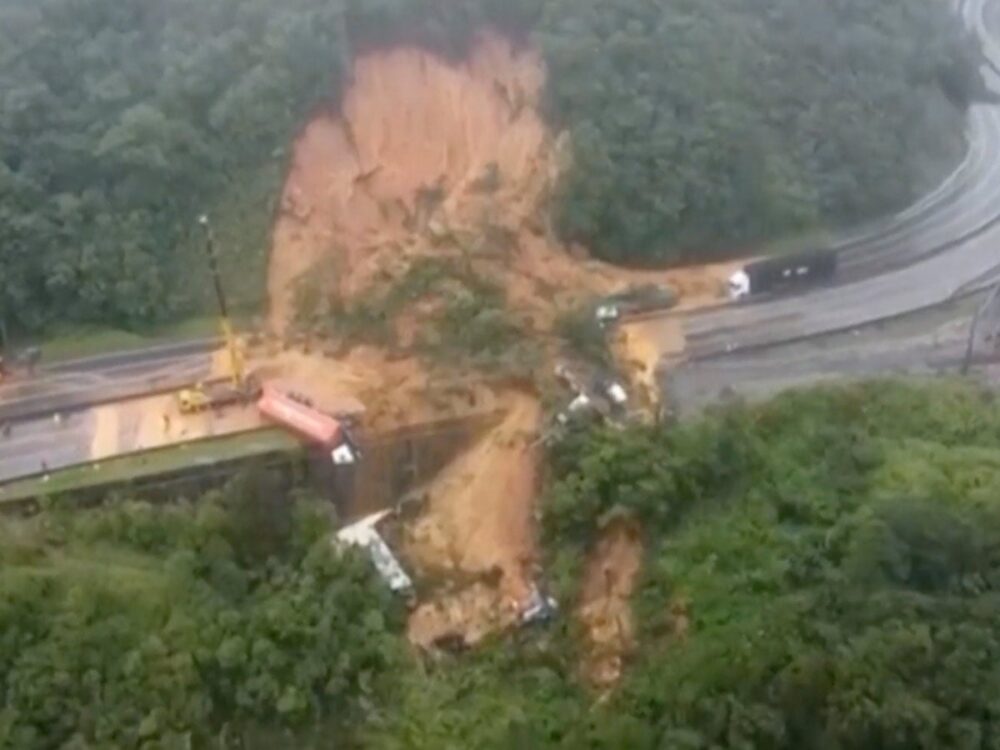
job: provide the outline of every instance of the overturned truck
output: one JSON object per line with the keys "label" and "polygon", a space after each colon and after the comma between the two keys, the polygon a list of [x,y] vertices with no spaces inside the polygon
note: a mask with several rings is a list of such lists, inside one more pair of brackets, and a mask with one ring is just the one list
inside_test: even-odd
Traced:
{"label": "overturned truck", "polygon": [[284,392],[274,385],[268,384],[263,387],[262,394],[258,402],[258,409],[265,417],[293,431],[329,453],[334,465],[350,465],[356,463],[360,457],[359,448],[351,436],[345,421],[314,407],[307,398]]}

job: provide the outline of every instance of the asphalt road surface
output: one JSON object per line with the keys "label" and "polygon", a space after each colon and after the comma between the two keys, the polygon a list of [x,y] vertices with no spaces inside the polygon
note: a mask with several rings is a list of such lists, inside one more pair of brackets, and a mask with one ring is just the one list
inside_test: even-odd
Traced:
{"label": "asphalt road surface", "polygon": [[[894,371],[933,371],[953,366],[961,357],[961,317],[946,334],[938,329],[888,337],[853,331],[874,321],[940,304],[1000,276],[1000,106],[977,105],[971,109],[968,126],[969,151],[961,164],[935,190],[899,214],[844,234],[834,245],[840,250],[843,285],[806,294],[691,314],[685,323],[691,362],[675,371],[665,389],[693,408],[723,392],[768,393],[789,385],[825,377],[861,376]],[[0,437],[0,480],[41,470],[86,460],[93,424],[90,405],[175,388],[194,381],[208,373],[209,354],[218,342],[204,341],[126,352],[42,369],[32,378],[0,387],[0,424],[13,424],[9,438]],[[956,6],[993,63],[984,73],[993,90],[1000,91],[1000,44],[989,35],[982,17],[987,0],[962,0]],[[850,331],[846,336],[830,336],[840,330]]]}
{"label": "asphalt road surface", "polygon": [[64,416],[58,424],[51,418],[42,418],[11,425],[9,435],[0,439],[0,481],[33,474],[43,473],[49,470],[86,462],[90,457],[90,449],[95,421],[90,411],[83,411]]}
{"label": "asphalt road surface", "polygon": [[[702,359],[852,328],[944,302],[993,278],[1000,267],[1000,105],[976,105],[970,109],[968,154],[962,165],[930,196],[892,220],[869,231],[868,237],[855,235],[840,244],[847,282],[794,296],[741,304],[689,315],[685,324],[690,358]],[[968,0],[961,8],[967,24],[981,39],[985,54],[1000,57],[1000,52],[981,19],[986,0]],[[1000,77],[990,68],[984,66],[984,74],[991,89],[1000,92]]]}
{"label": "asphalt road surface", "polygon": [[[734,398],[752,401],[768,397],[788,388],[812,385],[826,381],[845,381],[883,376],[929,376],[958,374],[965,359],[972,311],[982,298],[978,295],[942,308],[915,313],[891,321],[844,333],[832,334],[736,355],[689,362],[663,370],[661,383],[665,404],[678,416],[684,418],[697,414],[711,404]],[[972,361],[975,373],[981,377],[995,375],[998,357],[988,346],[977,346]]]}
{"label": "asphalt road surface", "polygon": [[151,348],[99,357],[38,369],[33,377],[24,376],[0,387],[0,482],[88,461],[95,424],[93,405],[137,396],[156,391],[170,390],[194,382],[208,374],[210,366],[210,354],[217,342],[209,340]]}
{"label": "asphalt road surface", "polygon": [[57,412],[69,412],[103,402],[122,399],[151,392],[167,390],[196,381],[209,373],[210,355],[218,343],[210,339],[154,347],[57,364],[49,367],[41,365],[32,376],[22,372],[0,386],[0,423],[19,421],[50,415]]}

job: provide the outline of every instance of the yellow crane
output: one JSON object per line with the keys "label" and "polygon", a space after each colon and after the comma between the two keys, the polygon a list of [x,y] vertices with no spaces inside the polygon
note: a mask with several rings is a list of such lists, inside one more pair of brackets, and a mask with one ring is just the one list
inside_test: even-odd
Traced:
{"label": "yellow crane", "polygon": [[179,409],[183,413],[188,414],[221,408],[228,405],[248,403],[257,399],[261,390],[256,378],[246,373],[243,357],[238,345],[229,316],[227,303],[218,270],[213,233],[207,215],[198,219],[205,233],[205,247],[214,288],[220,312],[220,325],[228,355],[230,370],[229,376],[201,382],[193,387],[181,390],[178,394]]}

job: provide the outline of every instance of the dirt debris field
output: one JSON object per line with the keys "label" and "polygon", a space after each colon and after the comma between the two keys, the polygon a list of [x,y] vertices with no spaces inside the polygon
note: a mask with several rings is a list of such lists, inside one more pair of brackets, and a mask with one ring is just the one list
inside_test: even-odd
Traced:
{"label": "dirt debris field", "polygon": [[[340,113],[321,113],[305,127],[296,143],[275,229],[269,266],[270,330],[276,338],[286,337],[296,318],[296,290],[302,278],[323,279],[324,293],[348,306],[373,297],[402,278],[417,260],[434,257],[474,271],[502,288],[509,308],[528,335],[548,336],[559,313],[597,295],[652,281],[672,285],[685,307],[715,301],[729,267],[653,272],[627,272],[589,259],[585,249],[560,245],[547,219],[550,195],[569,158],[567,139],[549,132],[538,109],[546,72],[537,51],[514,47],[498,35],[483,34],[464,63],[451,63],[420,49],[403,47],[358,58]],[[390,321],[404,353],[367,346],[336,354],[334,360],[287,352],[276,360],[313,382],[310,395],[341,388],[363,402],[370,428],[380,429],[487,407],[508,410],[502,424],[455,460],[428,489],[424,513],[405,531],[405,556],[429,576],[468,582],[431,597],[414,611],[410,626],[412,642],[425,646],[444,635],[460,634],[468,644],[513,623],[535,580],[537,553],[534,522],[540,456],[535,446],[543,418],[537,399],[526,390],[435,368],[404,351],[436,302],[419,298]],[[678,323],[675,334],[666,338],[653,326],[626,329],[623,347],[643,384],[653,386],[653,368],[664,347],[682,347]],[[634,572],[624,571],[614,597],[630,587]]]}
{"label": "dirt debris field", "polygon": [[181,415],[178,409],[176,396],[168,394],[100,406],[95,409],[95,420],[90,449],[90,459],[96,460],[131,452],[163,447],[196,439],[225,435],[258,428],[264,425],[254,405],[228,407],[217,414],[209,412],[196,415]]}
{"label": "dirt debris field", "polygon": [[[364,429],[375,432],[456,416],[506,410],[502,423],[459,457],[426,489],[427,507],[405,533],[405,553],[427,576],[465,582],[442,590],[416,608],[409,625],[412,642],[425,647],[443,635],[460,634],[469,644],[514,622],[536,579],[538,552],[534,524],[540,455],[536,445],[543,417],[531,385],[517,386],[458,368],[431,366],[407,348],[439,303],[431,298],[412,299],[389,320],[397,346],[369,343],[338,347],[292,336],[303,278],[320,285],[319,293],[343,309],[371,299],[406,276],[418,260],[433,258],[473,272],[503,290],[506,306],[527,336],[549,341],[558,315],[576,305],[635,283],[663,282],[677,290],[682,307],[714,302],[730,268],[724,266],[662,272],[628,272],[591,260],[584,249],[560,244],[547,217],[555,182],[570,160],[567,137],[549,132],[538,109],[546,72],[538,52],[483,33],[465,62],[453,63],[414,47],[385,50],[359,57],[340,113],[322,112],[304,127],[295,143],[273,235],[268,272],[269,316],[264,339],[246,352],[247,367],[265,381],[292,382],[321,408],[336,412],[346,403],[364,405]],[[260,426],[254,409],[231,408],[223,415],[181,416],[169,396],[101,409],[92,448],[94,457]],[[580,615],[593,626],[595,650],[623,651],[630,634],[623,609],[642,554],[625,536],[614,537],[605,551],[617,573],[610,593],[588,583]],[[684,346],[678,322],[667,337],[656,322],[624,327],[618,350],[652,391],[653,366],[664,350]],[[212,369],[217,376],[229,374],[228,360],[220,356]],[[597,671],[612,673],[617,667],[605,659]]]}
{"label": "dirt debris field", "polygon": [[405,47],[367,55],[356,61],[353,81],[339,114],[321,114],[306,126],[296,144],[273,240],[268,283],[272,327],[280,334],[294,317],[295,282],[328,261],[337,268],[332,291],[345,301],[361,299],[387,280],[400,275],[415,258],[432,256],[473,263],[505,287],[510,305],[543,330],[558,309],[583,296],[614,291],[630,283],[665,282],[681,292],[681,305],[699,304],[716,295],[728,268],[651,272],[625,271],[588,259],[585,249],[564,247],[554,237],[547,217],[550,195],[568,158],[566,139],[550,134],[540,115],[539,101],[546,74],[539,54],[529,49],[516,50],[500,36],[483,34],[465,63],[453,64],[423,50]]}
{"label": "dirt debris field", "polygon": [[428,488],[425,513],[404,532],[405,556],[425,575],[436,577],[492,579],[493,588],[478,583],[460,592],[455,601],[437,600],[421,605],[410,620],[411,641],[427,647],[443,636],[460,633],[469,645],[477,642],[495,627],[507,627],[515,622],[521,607],[531,595],[537,564],[532,511],[538,486],[538,447],[536,439],[541,415],[538,402],[528,394],[512,392],[501,394],[500,404],[508,411],[505,421],[457,459]]}
{"label": "dirt debris field", "polygon": [[642,395],[645,403],[654,405],[660,400],[660,389],[657,380],[658,368],[665,357],[681,356],[685,346],[682,320],[676,317],[665,317],[627,323],[619,328],[612,342],[612,349],[623,372],[632,383],[635,390]]}
{"label": "dirt debris field", "polygon": [[597,689],[607,689],[616,684],[621,675],[624,661],[634,646],[635,636],[631,605],[631,597],[642,563],[643,547],[638,526],[633,520],[621,518],[613,521],[605,528],[586,566],[577,616],[586,633],[587,653],[583,667],[584,678]]}

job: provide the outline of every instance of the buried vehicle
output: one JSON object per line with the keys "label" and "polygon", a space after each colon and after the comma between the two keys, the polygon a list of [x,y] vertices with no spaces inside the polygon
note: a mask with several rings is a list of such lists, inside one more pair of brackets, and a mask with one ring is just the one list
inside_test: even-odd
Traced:
{"label": "buried vehicle", "polygon": [[628,414],[629,394],[620,380],[611,371],[596,369],[590,366],[564,361],[557,363],[554,372],[556,378],[568,387],[574,396],[567,406],[555,416],[556,424],[566,427],[575,420],[596,418],[614,424],[621,424]]}
{"label": "buried vehicle", "polygon": [[607,325],[626,317],[651,312],[670,309],[677,304],[678,296],[672,288],[666,285],[650,283],[636,286],[631,286],[622,291],[604,298],[596,307],[595,316],[600,324]]}
{"label": "buried vehicle", "polygon": [[537,585],[532,587],[531,596],[522,604],[519,614],[519,621],[522,626],[548,623],[554,619],[558,614],[559,609],[557,600],[553,597],[542,592]]}

